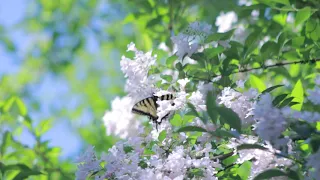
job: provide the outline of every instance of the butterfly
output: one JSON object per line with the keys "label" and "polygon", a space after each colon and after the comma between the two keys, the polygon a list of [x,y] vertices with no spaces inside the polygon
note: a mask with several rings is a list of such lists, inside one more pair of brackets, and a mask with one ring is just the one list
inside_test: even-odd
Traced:
{"label": "butterfly", "polygon": [[[165,94],[167,95],[158,96],[154,96],[143,99],[135,104],[132,109],[132,112],[136,114],[148,116],[150,120],[152,120],[155,124],[156,122],[156,127],[161,124],[162,120],[168,117],[169,115],[169,113],[162,117],[160,122],[157,121],[158,118],[157,113],[157,109],[159,105],[156,102],[159,100],[173,100],[174,98],[175,97],[171,94]],[[171,104],[174,105],[174,104],[175,103]]]}

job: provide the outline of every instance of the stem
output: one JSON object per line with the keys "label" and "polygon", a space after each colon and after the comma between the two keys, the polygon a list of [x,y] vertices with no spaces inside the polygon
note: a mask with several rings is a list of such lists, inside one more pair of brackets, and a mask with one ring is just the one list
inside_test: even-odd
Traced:
{"label": "stem", "polygon": [[[316,58],[318,59],[304,60],[289,62],[283,62],[277,63],[270,65],[263,65],[259,67],[243,69],[237,70],[239,71],[231,72],[230,75],[235,74],[249,72],[254,70],[265,69],[276,67],[284,66],[288,65],[297,64],[315,64],[315,63],[320,61],[320,58]],[[221,75],[212,75],[210,78],[210,79],[203,79],[192,76],[189,76],[189,77],[204,81],[213,82],[211,79],[217,77],[223,76]]]}

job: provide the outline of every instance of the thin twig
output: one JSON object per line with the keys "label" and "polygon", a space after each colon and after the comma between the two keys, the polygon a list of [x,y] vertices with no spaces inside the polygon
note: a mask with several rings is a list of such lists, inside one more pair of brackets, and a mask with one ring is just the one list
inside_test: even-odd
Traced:
{"label": "thin twig", "polygon": [[[231,72],[229,75],[241,73],[249,72],[254,70],[265,69],[276,67],[284,66],[288,65],[297,64],[315,64],[315,63],[320,61],[320,58],[316,58],[318,59],[304,60],[289,62],[283,62],[277,63],[270,65],[264,65],[259,67],[243,69],[237,70],[239,71]],[[193,78],[204,81],[213,82],[211,79],[217,77],[220,77],[224,75],[212,75],[210,78],[210,79],[203,79],[192,76],[186,75],[188,76],[192,78]]]}

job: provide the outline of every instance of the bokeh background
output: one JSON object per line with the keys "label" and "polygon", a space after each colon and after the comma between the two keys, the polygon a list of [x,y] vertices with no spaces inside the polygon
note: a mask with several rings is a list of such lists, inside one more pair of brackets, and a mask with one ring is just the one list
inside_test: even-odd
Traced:
{"label": "bokeh background", "polygon": [[[183,1],[177,0],[136,0],[130,1],[116,0],[11,0],[2,2],[0,6],[0,100],[2,104],[10,104],[9,112],[0,114],[0,138],[3,144],[7,142],[14,142],[9,149],[3,145],[3,151],[12,152],[11,157],[20,157],[19,161],[46,167],[49,172],[57,173],[50,179],[72,179],[76,166],[74,162],[76,158],[88,145],[93,145],[98,153],[105,151],[117,141],[117,137],[107,136],[105,130],[102,119],[105,112],[110,108],[111,102],[115,97],[124,95],[123,88],[125,79],[120,69],[119,63],[122,55],[131,55],[126,52],[127,46],[130,42],[134,42],[139,49],[147,51],[153,49],[158,56],[159,61],[169,56],[167,52],[160,48],[164,42],[171,51],[173,47],[170,37],[178,33],[191,22],[199,20],[213,25],[213,31],[224,32],[231,28],[232,23],[241,22],[250,23],[252,18],[261,18],[259,26],[267,26],[273,30],[268,32],[273,39],[281,29],[290,28],[290,24],[282,23],[288,20],[290,12],[284,18],[280,13],[266,8],[258,14],[253,12],[249,7],[247,11],[239,7],[252,4],[250,0],[200,0],[196,1],[190,0]],[[296,82],[299,76],[299,69],[293,69],[291,82]],[[237,30],[242,30],[243,36],[239,36],[240,40],[248,35],[243,30],[248,27],[238,23]],[[318,2],[310,0],[308,3],[316,7]],[[280,14],[277,18],[272,19],[274,14]],[[300,1],[294,2],[299,6]],[[302,0],[300,8],[304,6]]]}

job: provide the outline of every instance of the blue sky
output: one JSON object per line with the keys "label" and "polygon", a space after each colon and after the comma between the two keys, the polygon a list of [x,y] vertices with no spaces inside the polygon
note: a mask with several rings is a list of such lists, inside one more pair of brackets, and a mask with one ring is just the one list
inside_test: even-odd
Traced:
{"label": "blue sky", "polygon": [[[28,35],[21,30],[17,29],[14,25],[24,18],[26,8],[27,0],[11,0],[2,3],[0,7],[0,24],[6,28],[4,29],[10,29],[10,34],[8,34],[14,42],[18,49],[17,53],[13,54],[7,52],[1,44],[0,46],[0,77],[4,75],[13,74],[19,71],[19,65],[28,46],[33,37]],[[40,100],[42,105],[41,110],[37,112],[29,112],[31,117],[37,122],[42,119],[45,119],[53,116],[50,112],[50,106],[60,105],[57,103],[57,97],[64,97],[62,96],[70,90],[65,80],[47,75],[41,81],[36,87],[33,87],[34,97]],[[60,119],[58,120],[54,120],[54,125],[52,129],[44,135],[43,140],[50,140],[50,145],[62,147],[62,158],[70,157],[72,158],[78,155],[81,145],[81,140],[78,135],[71,130],[70,122],[66,119]],[[25,144],[31,145],[35,142],[34,140],[27,130],[24,130],[19,138]],[[83,116],[83,121],[89,117],[88,113]],[[73,107],[76,102],[70,102],[68,106]],[[76,97],[72,98],[77,101]]]}

